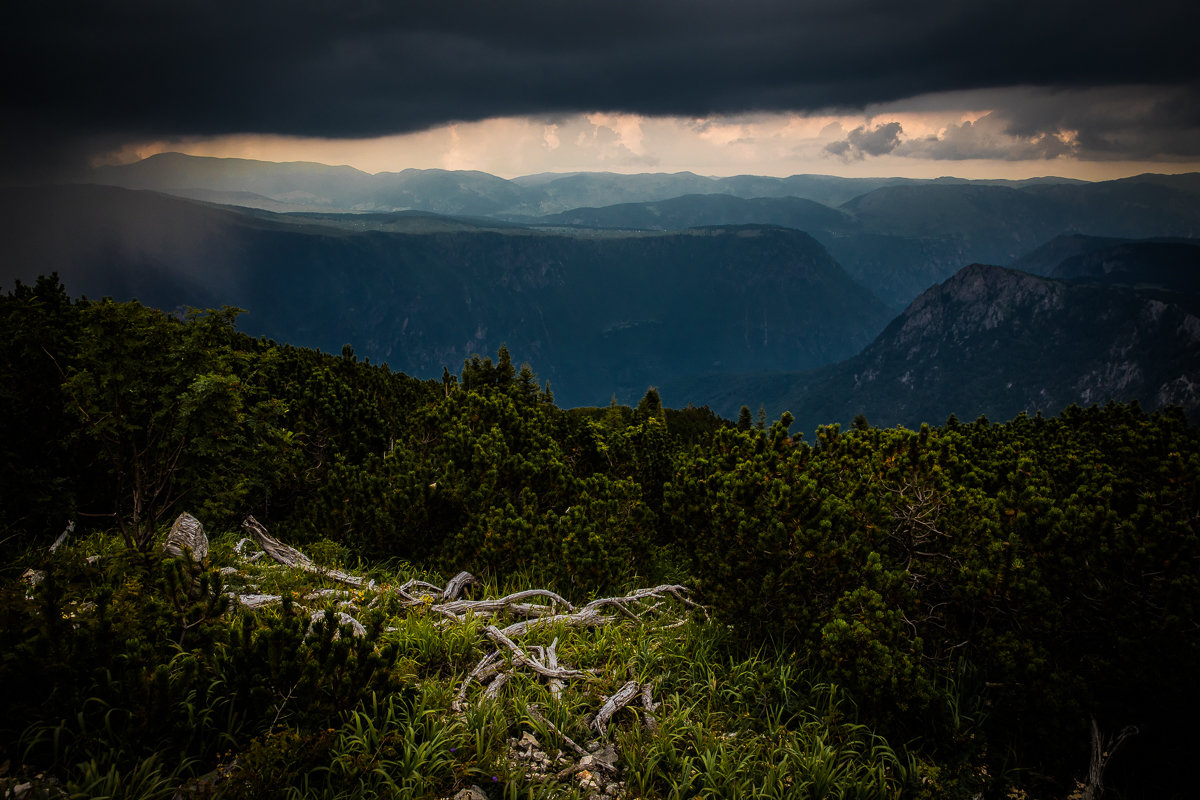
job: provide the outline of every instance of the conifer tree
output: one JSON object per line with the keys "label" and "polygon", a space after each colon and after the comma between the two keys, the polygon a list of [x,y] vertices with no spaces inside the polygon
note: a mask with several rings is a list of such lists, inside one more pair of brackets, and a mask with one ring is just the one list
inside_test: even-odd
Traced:
{"label": "conifer tree", "polygon": [[198,478],[197,467],[219,460],[238,443],[245,388],[233,372],[234,355],[228,344],[238,310],[229,308],[206,313],[192,312],[182,321],[136,303],[119,303],[108,300],[83,307],[77,366],[63,386],[71,409],[77,415],[85,434],[94,442],[113,482],[114,516],[128,545],[141,549],[149,544],[157,525],[193,485],[186,478]]}
{"label": "conifer tree", "polygon": [[650,387],[639,402],[634,414],[634,424],[655,420],[666,426],[666,417],[659,393],[655,387]]}
{"label": "conifer tree", "polygon": [[614,392],[611,398],[609,406],[605,412],[604,423],[609,429],[615,431],[623,429],[626,423],[621,407],[618,405],[616,396]]}

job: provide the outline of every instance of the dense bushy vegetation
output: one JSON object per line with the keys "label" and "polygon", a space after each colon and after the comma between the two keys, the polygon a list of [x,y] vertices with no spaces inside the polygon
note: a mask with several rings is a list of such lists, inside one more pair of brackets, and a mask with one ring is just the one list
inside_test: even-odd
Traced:
{"label": "dense bushy vegetation", "polygon": [[[577,599],[667,580],[689,584],[709,612],[670,632],[642,624],[560,634],[572,661],[611,675],[654,675],[663,704],[656,731],[619,717],[608,736],[619,745],[629,797],[1062,796],[1086,787],[1093,726],[1111,741],[1130,725],[1138,731],[1109,753],[1106,783],[1128,797],[1185,796],[1192,712],[1200,706],[1200,607],[1200,432],[1173,410],[1150,415],[1131,405],[1068,409],[1059,415],[896,429],[820,427],[811,443],[789,430],[792,419],[731,425],[705,409],[664,410],[654,390],[635,408],[559,409],[529,367],[515,368],[506,350],[435,381],[418,381],[343,353],[332,356],[242,336],[232,309],[171,316],[133,303],[73,301],[53,278],[0,297],[0,487],[0,617],[0,747],[19,778],[48,773],[79,795],[166,796],[186,780],[228,796],[447,796],[475,782],[502,796],[566,796],[571,783],[532,783],[505,757],[505,741],[531,719],[524,704],[546,701],[537,686],[452,714],[453,691],[482,655],[471,633],[439,626],[432,615],[375,604],[364,637],[339,636],[335,617],[314,620],[292,603],[261,612],[231,607],[225,581],[246,579],[231,533],[249,513],[313,555],[369,572],[381,585],[472,570],[495,592],[540,585]],[[206,564],[166,559],[158,551],[165,524],[186,509],[218,533]],[[255,582],[299,597],[318,578],[263,570]],[[561,708],[583,707],[599,689],[574,686]],[[70,519],[78,524],[71,544],[51,554],[47,548]],[[20,576],[28,566],[45,573],[34,588]]]}

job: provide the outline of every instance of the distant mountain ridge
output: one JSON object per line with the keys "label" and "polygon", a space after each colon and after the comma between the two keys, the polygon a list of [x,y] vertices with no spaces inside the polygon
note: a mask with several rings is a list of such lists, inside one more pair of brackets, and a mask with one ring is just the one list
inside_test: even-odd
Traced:
{"label": "distant mountain ridge", "polygon": [[[948,414],[997,416],[1107,398],[1196,406],[1197,343],[1190,333],[1200,312],[1200,175],[1147,175],[1107,182],[849,179],[821,176],[707,178],[689,173],[536,175],[507,180],[477,172],[417,170],[371,175],[350,168],[163,155],[132,165],[98,170],[98,179],[152,186],[168,195],[96,185],[0,193],[6,281],[58,269],[73,292],[133,297],[167,308],[232,304],[248,308],[247,330],[336,352],[347,341],[361,354],[425,378],[506,343],[518,361],[529,360],[566,405],[635,401],[649,384],[659,384],[668,403],[709,403],[725,414],[762,403],[774,414],[786,409],[812,424],[866,414],[874,423],[938,421]],[[1058,298],[1049,306],[1029,305],[1035,297]]]}
{"label": "distant mountain ridge", "polygon": [[777,224],[804,230],[817,238],[852,276],[898,310],[930,286],[949,277],[965,264],[976,262],[1006,265],[1058,235],[1107,235],[1110,239],[1200,236],[1200,195],[1192,191],[1189,176],[1169,176],[1179,181],[1127,181],[1096,184],[1051,184],[1034,181],[1019,188],[986,183],[914,182],[878,187],[835,208],[794,197],[739,198],[721,195],[687,195],[667,200],[578,209],[525,221],[530,224],[641,230],[672,230],[691,226],[756,222]]}
{"label": "distant mountain ridge", "polygon": [[[705,177],[688,172],[627,174],[583,172],[530,175],[507,180],[484,172],[435,169],[409,169],[371,174],[350,167],[304,162],[283,163],[162,153],[130,164],[100,167],[93,170],[90,180],[102,184],[191,196],[202,191],[215,203],[223,193],[231,198],[247,192],[267,198],[266,202],[294,204],[308,210],[369,211],[424,210],[443,214],[544,216],[582,207],[597,207],[630,202],[654,202],[690,194],[724,194],[743,198],[796,197],[835,207],[855,197],[885,186],[969,183],[963,179],[851,178],[823,175]],[[979,181],[981,185],[1025,186],[1045,183],[1074,183],[1061,177],[1026,181]]]}
{"label": "distant mountain ridge", "polygon": [[485,217],[534,226],[667,231],[707,225],[764,224],[796,228],[815,236],[851,276],[897,312],[923,291],[971,262],[1006,265],[1055,236],[1066,234],[1127,238],[1200,237],[1200,175],[1145,175],[1114,181],[1091,183],[1051,177],[1018,181],[957,179],[849,178],[817,175],[704,177],[692,173],[658,174],[571,173],[530,175],[508,180],[477,171],[411,170],[371,175],[352,168],[295,162],[286,164],[163,153],[129,165],[100,168],[93,173],[97,182],[165,192],[192,198],[277,211],[387,213],[408,209],[454,216]]}
{"label": "distant mountain ridge", "polygon": [[440,377],[444,366],[456,372],[468,356],[493,354],[505,343],[518,361],[529,361],[565,405],[606,404],[615,392],[621,402],[636,402],[649,386],[676,376],[722,369],[785,369],[811,367],[848,357],[870,341],[891,316],[886,307],[840,268],[816,240],[801,231],[771,226],[719,226],[672,233],[568,236],[491,223],[418,214],[337,216],[276,214],[206,205],[153,193],[98,186],[0,191],[0,231],[9,253],[2,282],[58,271],[71,292],[132,298],[160,307],[236,305],[249,310],[242,323],[252,333],[335,352],[349,342],[359,354],[419,377]]}

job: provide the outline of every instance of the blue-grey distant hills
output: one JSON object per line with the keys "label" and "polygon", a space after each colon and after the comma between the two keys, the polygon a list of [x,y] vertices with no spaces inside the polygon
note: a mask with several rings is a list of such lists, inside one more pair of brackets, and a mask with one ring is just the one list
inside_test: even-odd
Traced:
{"label": "blue-grey distant hills", "polygon": [[761,197],[749,199],[720,195],[691,195],[665,200],[576,209],[541,218],[541,224],[637,230],[668,230],[697,225],[762,222],[804,229],[820,241],[850,275],[898,310],[931,285],[946,279],[964,265],[976,262],[1006,265],[1054,237],[1067,234],[1132,238],[1200,236],[1200,197],[1190,176],[1162,176],[1179,180],[1129,180],[1092,184],[1029,183],[1019,187],[979,183],[915,182],[877,187],[834,208],[800,198]]}
{"label": "blue-grey distant hills", "polygon": [[350,167],[304,162],[275,163],[243,159],[201,157],[165,152],[131,164],[96,168],[89,179],[97,183],[150,190],[229,204],[288,203],[293,210],[336,211],[382,211],[419,210],[458,215],[498,215],[536,217],[580,207],[663,200],[689,194],[724,194],[741,197],[800,197],[833,206],[880,187],[914,182],[904,178],[845,178],[817,175],[801,175],[784,178],[762,176],[704,177],[689,172],[632,174],[598,173],[547,173],[506,180],[483,172],[434,169],[416,169],[370,174]]}
{"label": "blue-grey distant hills", "polygon": [[0,191],[0,235],[5,243],[2,285],[57,270],[71,293],[137,299],[158,307],[235,305],[247,309],[243,328],[282,341],[336,351],[349,342],[360,355],[419,377],[439,377],[444,366],[457,373],[468,356],[493,354],[505,343],[518,363],[528,360],[564,406],[606,404],[615,393],[621,402],[636,402],[649,386],[681,376],[715,371],[776,370],[814,367],[853,356],[881,330],[892,315],[880,301],[848,276],[817,241],[801,231],[775,226],[713,226],[676,232],[547,233],[505,223],[416,212],[350,215],[311,213],[285,215],[199,203],[157,193],[91,185]]}
{"label": "blue-grey distant hills", "polygon": [[1095,184],[1052,177],[1020,181],[955,179],[847,178],[820,175],[704,177],[692,173],[623,175],[610,173],[540,174],[507,180],[481,172],[413,169],[373,175],[350,168],[300,162],[280,164],[239,159],[217,159],[165,153],[132,164],[95,170],[95,182],[163,192],[206,201],[278,211],[362,212],[422,211],[448,215],[501,219],[530,226],[667,231],[699,226],[762,224],[796,228],[814,236],[852,277],[897,312],[924,290],[972,262],[1005,265],[1056,236],[1067,234],[1129,238],[1200,236],[1200,175],[1147,175]]}
{"label": "blue-grey distant hills", "polygon": [[419,210],[454,215],[515,217],[525,221],[574,209],[666,200],[687,195],[723,195],[742,198],[802,198],[833,208],[879,188],[918,185],[962,185],[1024,187],[1081,183],[1064,178],[1045,178],[1021,181],[992,180],[883,178],[846,178],[824,175],[705,177],[690,172],[625,174],[609,173],[548,173],[506,179],[474,170],[414,169],[372,174],[349,167],[306,162],[275,163],[244,159],[203,157],[166,152],[126,165],[98,167],[88,180],[101,184],[156,191],[215,202],[280,210],[334,211],[338,212]]}
{"label": "blue-grey distant hills", "polygon": [[71,292],[139,299],[160,307],[236,305],[248,309],[242,323],[249,332],[333,351],[350,342],[359,354],[420,377],[435,377],[474,354],[492,355],[502,343],[549,381],[563,406],[636,401],[649,385],[659,385],[668,404],[706,404],[733,416],[741,405],[794,412],[807,427],[864,413],[872,422],[914,424],[982,413],[1001,419],[1021,410],[1053,411],[1071,402],[1138,399],[1151,406],[1174,402],[1196,410],[1197,238],[1200,234],[1200,175],[1152,175],[1095,183],[1050,178],[1022,181],[851,179],[813,175],[787,177],[585,173],[532,175],[509,180],[478,172],[417,169],[372,175],[350,168],[162,154],[137,163],[95,170],[94,184],[0,191],[1,285],[58,270]]}

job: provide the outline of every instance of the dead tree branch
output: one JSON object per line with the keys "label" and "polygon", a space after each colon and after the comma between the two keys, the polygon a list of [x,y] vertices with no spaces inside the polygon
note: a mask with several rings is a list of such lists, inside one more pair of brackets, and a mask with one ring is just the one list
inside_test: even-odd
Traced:
{"label": "dead tree branch", "polygon": [[625,684],[603,704],[590,725],[598,734],[602,735],[606,734],[607,724],[615,713],[629,704],[640,692],[640,684],[632,679]]}
{"label": "dead tree branch", "polygon": [[252,516],[248,516],[241,526],[269,556],[279,563],[359,588],[373,588],[374,582],[362,577],[349,574],[335,569],[316,566],[309,557],[294,548],[279,541],[270,535],[265,528]]}

